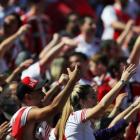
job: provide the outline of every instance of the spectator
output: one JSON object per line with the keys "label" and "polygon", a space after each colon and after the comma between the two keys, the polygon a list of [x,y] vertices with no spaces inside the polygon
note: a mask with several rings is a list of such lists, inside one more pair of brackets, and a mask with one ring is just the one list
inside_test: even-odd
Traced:
{"label": "spectator", "polygon": [[65,23],[65,30],[60,31],[60,34],[63,36],[67,36],[71,38],[74,38],[79,32],[79,17],[77,13],[76,12],[72,12],[70,13],[66,16],[64,21]]}
{"label": "spectator", "polygon": [[28,42],[27,47],[31,54],[36,54],[38,56],[39,54],[43,49],[49,42],[51,38],[51,34],[50,23],[48,16],[47,16],[43,14],[44,8],[44,0],[30,0],[30,8],[29,12],[21,17],[23,24],[30,24],[32,28],[26,36],[27,42]]}
{"label": "spectator", "polygon": [[[126,7],[128,3],[128,0],[115,0],[115,1],[114,5],[110,5],[105,7],[102,13],[101,17],[103,21],[104,27],[104,33],[103,31],[102,39],[114,39],[116,40],[124,29],[125,29],[125,25],[131,18],[131,16],[126,13],[125,10]],[[134,32],[139,34],[140,32],[140,28],[138,26],[134,26],[133,29]]]}
{"label": "spectator", "polygon": [[3,0],[5,1],[1,0],[0,3],[0,29],[2,27],[4,20],[7,16],[13,13],[20,13],[20,9],[19,8],[15,8],[15,7],[8,4],[9,0]]}
{"label": "spectator", "polygon": [[95,21],[93,17],[89,15],[86,15],[81,18],[81,23],[80,28],[81,34],[75,38],[75,41],[79,42],[78,43],[78,48],[74,51],[83,53],[89,58],[96,53],[100,51],[100,45],[99,47],[100,41],[100,40],[95,37],[96,31],[97,30]]}

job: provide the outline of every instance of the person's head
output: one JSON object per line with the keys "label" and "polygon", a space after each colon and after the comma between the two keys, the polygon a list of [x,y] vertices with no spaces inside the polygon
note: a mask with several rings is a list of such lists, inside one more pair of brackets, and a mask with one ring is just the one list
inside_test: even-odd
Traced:
{"label": "person's head", "polygon": [[88,65],[88,59],[86,55],[82,53],[78,52],[72,52],[69,56],[69,65],[72,70],[74,70],[76,64],[77,66],[78,64],[78,68],[81,72],[82,73],[83,73],[84,69],[85,71]]}
{"label": "person's head", "polygon": [[128,66],[127,62],[127,58],[125,57],[121,57],[114,59],[110,60],[108,67],[109,73],[110,73],[112,78],[120,78],[122,73],[123,73],[124,67],[127,67]]}
{"label": "person's head", "polygon": [[11,82],[5,85],[2,92],[2,96],[5,97],[10,97],[17,98],[16,93],[17,88],[18,84],[18,82],[14,81]]}
{"label": "person's head", "polygon": [[8,5],[9,0],[0,0],[0,5],[5,7],[6,6]]}
{"label": "person's head", "polygon": [[94,16],[88,15],[84,15],[86,16],[81,17],[80,23],[80,27],[81,33],[82,33],[87,36],[94,36],[96,33],[96,29],[97,29],[95,21],[93,17]]}
{"label": "person's head", "polygon": [[129,0],[115,0],[115,2],[120,4],[123,10],[124,9],[127,7]]}
{"label": "person's head", "polygon": [[97,105],[97,97],[95,92],[91,86],[89,85],[76,85],[73,90],[68,100],[63,109],[61,120],[60,127],[61,129],[59,131],[59,139],[62,140],[63,138],[64,131],[66,122],[70,114],[75,111],[81,110],[85,108],[91,108]]}
{"label": "person's head", "polygon": [[118,57],[119,51],[117,42],[114,40],[103,40],[100,45],[102,52],[104,52],[108,58],[109,59]]}
{"label": "person's head", "polygon": [[20,16],[17,14],[13,13],[13,14],[8,15],[4,20],[2,28],[3,33],[8,36],[12,35],[17,32],[20,27],[22,24],[21,19],[20,21]]}
{"label": "person's head", "polygon": [[90,70],[91,71],[93,75],[100,75],[106,72],[107,72],[108,59],[107,59],[106,55],[99,53],[97,54],[96,54],[91,57],[89,62]]}
{"label": "person's head", "polygon": [[46,86],[44,85],[49,81],[47,80],[46,80],[39,82],[36,80],[29,77],[25,77],[18,85],[17,90],[17,96],[19,100],[23,103],[28,106],[35,106],[42,107],[42,101],[44,97],[45,94],[42,91],[42,87]]}
{"label": "person's head", "polygon": [[31,8],[35,8],[36,10],[37,11],[41,13],[44,11],[45,5],[45,0],[29,0],[29,2],[31,6]]}
{"label": "person's head", "polygon": [[56,60],[55,58],[51,64],[50,71],[53,81],[57,81],[60,77],[62,73],[67,73],[67,68],[66,70],[67,66],[67,57],[65,56],[60,56],[56,58]]}
{"label": "person's head", "polygon": [[74,36],[75,35],[79,32],[79,16],[77,12],[72,12],[67,15],[66,16],[64,20],[65,26],[67,31],[68,30],[69,31],[70,30]]}
{"label": "person's head", "polygon": [[15,114],[18,109],[18,104],[16,100],[12,98],[8,97],[1,97],[0,100],[1,111],[0,114],[0,123],[3,123],[5,121],[10,121],[11,117]]}

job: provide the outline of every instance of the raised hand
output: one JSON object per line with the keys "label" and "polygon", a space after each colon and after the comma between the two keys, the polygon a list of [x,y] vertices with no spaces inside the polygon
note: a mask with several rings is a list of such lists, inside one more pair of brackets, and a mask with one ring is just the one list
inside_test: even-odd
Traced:
{"label": "raised hand", "polygon": [[77,65],[76,64],[74,71],[72,71],[68,68],[67,68],[69,79],[73,81],[74,82],[78,82],[80,80],[81,76],[80,70],[79,70]]}
{"label": "raised hand", "polygon": [[19,30],[17,32],[18,35],[20,35],[24,33],[29,31],[31,27],[31,25],[26,24],[22,26],[21,26]]}
{"label": "raised hand", "polygon": [[120,108],[122,104],[124,98],[128,96],[128,93],[121,93],[123,94],[119,94],[116,99],[115,107]]}
{"label": "raised hand", "polygon": [[0,140],[5,140],[6,136],[10,133],[12,132],[10,131],[12,130],[8,131],[11,127],[10,128],[10,124],[11,123],[5,122],[1,125],[0,126]]}
{"label": "raised hand", "polygon": [[139,104],[140,104],[140,97],[138,97],[132,105],[133,106],[135,107],[136,106]]}
{"label": "raised hand", "polygon": [[69,79],[69,76],[66,74],[62,74],[58,81],[60,81],[58,82],[62,85],[66,85]]}
{"label": "raised hand", "polygon": [[136,69],[135,64],[131,64],[126,70],[125,67],[121,77],[121,81],[124,81],[122,82],[127,83],[132,76],[136,73]]}

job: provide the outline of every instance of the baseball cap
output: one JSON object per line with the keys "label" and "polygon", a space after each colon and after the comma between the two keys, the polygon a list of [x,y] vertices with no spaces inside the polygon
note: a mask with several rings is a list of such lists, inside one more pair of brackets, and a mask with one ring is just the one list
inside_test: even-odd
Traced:
{"label": "baseball cap", "polygon": [[17,101],[13,98],[7,97],[2,97],[0,98],[2,113],[7,120],[10,120],[13,115],[15,114],[18,109],[18,105]]}
{"label": "baseball cap", "polygon": [[41,90],[44,85],[48,82],[48,80],[44,80],[40,82],[34,79],[29,77],[25,77],[18,85],[17,90],[17,96],[21,102],[24,98],[26,93],[29,93],[37,90]]}

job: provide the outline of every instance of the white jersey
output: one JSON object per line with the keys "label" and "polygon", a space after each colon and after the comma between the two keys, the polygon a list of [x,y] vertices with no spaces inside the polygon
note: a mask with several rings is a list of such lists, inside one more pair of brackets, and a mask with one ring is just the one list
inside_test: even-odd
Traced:
{"label": "white jersey", "polygon": [[92,128],[92,125],[90,121],[88,120],[86,120],[86,115],[88,110],[86,109],[85,109],[71,113],[66,123],[65,130],[64,139],[67,140],[95,140],[95,138],[93,134],[94,132]]}
{"label": "white jersey", "polygon": [[75,50],[76,52],[80,52],[84,54],[89,58],[93,55],[99,52],[100,50],[100,45],[99,47],[100,43],[100,39],[94,38],[92,42],[91,44],[90,42],[90,44],[85,41],[82,34],[81,34],[74,39],[77,43],[78,41],[78,46]]}
{"label": "white jersey", "polygon": [[[6,138],[6,140],[21,140],[22,134],[23,134],[26,123],[28,112],[31,111],[29,110],[33,108],[33,106],[31,107],[23,107],[15,113],[10,122],[10,123],[12,127],[12,129],[11,127],[12,131]],[[35,137],[39,140],[48,140],[48,138],[51,128],[47,123],[48,122],[44,121],[40,123],[39,123],[36,128],[35,133]]]}
{"label": "white jersey", "polygon": [[42,81],[41,74],[41,66],[39,62],[39,61],[35,63],[30,66],[25,70],[22,72],[22,74],[21,79],[22,79],[28,76],[39,81]]}

